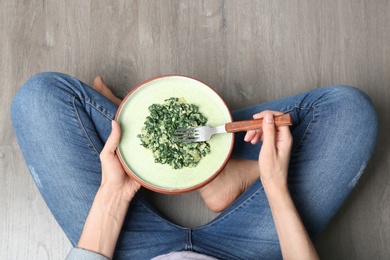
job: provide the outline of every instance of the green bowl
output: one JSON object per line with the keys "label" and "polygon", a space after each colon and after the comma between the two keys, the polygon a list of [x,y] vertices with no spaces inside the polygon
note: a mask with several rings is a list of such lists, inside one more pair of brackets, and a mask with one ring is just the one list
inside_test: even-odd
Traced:
{"label": "green bowl", "polygon": [[157,103],[162,104],[164,100],[173,97],[183,97],[187,103],[195,104],[199,107],[199,111],[208,119],[207,125],[214,126],[221,125],[233,121],[230,112],[222,98],[211,88],[205,84],[193,78],[177,75],[168,75],[152,78],[142,83],[132,90],[125,98],[122,102],[116,114],[116,119],[120,125],[121,129],[121,139],[117,150],[117,154],[122,165],[126,172],[143,186],[149,189],[160,193],[173,194],[189,192],[198,189],[213,180],[225,166],[230,156],[233,147],[234,135],[229,133],[214,135],[209,141],[211,152],[200,160],[199,164],[193,168],[174,169],[170,166],[166,164],[155,163],[154,158],[151,151],[142,146],[140,139],[136,136],[140,134],[146,118],[149,114],[148,107],[153,104]]}

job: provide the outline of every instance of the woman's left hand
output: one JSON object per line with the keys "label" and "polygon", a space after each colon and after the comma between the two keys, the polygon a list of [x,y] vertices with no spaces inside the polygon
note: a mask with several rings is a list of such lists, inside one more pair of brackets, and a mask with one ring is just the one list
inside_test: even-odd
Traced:
{"label": "woman's left hand", "polygon": [[119,125],[116,121],[112,121],[112,130],[102,151],[100,154],[100,158],[102,166],[102,180],[100,188],[97,192],[89,214],[85,223],[84,228],[77,247],[98,253],[112,259],[118,238],[131,201],[141,186],[126,174],[115,152],[120,140],[120,129]]}
{"label": "woman's left hand", "polygon": [[140,184],[132,179],[124,170],[117,156],[115,151],[118,146],[120,138],[121,132],[119,124],[114,120],[112,122],[112,130],[102,151],[100,155],[100,158],[102,166],[102,177],[101,188],[106,188],[111,190],[114,192],[121,192],[122,198],[129,202],[130,202],[140,188]]}

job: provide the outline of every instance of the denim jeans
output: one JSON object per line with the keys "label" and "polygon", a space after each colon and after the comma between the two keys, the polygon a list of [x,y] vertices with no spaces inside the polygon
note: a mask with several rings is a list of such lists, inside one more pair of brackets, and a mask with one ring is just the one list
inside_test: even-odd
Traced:
{"label": "denim jeans", "polygon": [[[12,123],[22,152],[31,174],[47,205],[73,245],[77,244],[86,218],[101,180],[101,167],[99,155],[111,130],[111,122],[117,110],[117,106],[85,84],[70,76],[58,73],[41,73],[32,77],[20,88],[12,104]],[[288,176],[288,185],[294,202],[311,238],[316,238],[340,208],[362,174],[376,143],[378,128],[377,116],[368,96],[356,88],[345,86],[332,86],[314,89],[308,92],[232,112],[234,120],[251,119],[252,115],[263,110],[275,110],[291,113],[293,120],[292,130],[293,144]],[[190,250],[223,259],[281,259],[280,246],[267,199],[259,179],[209,224],[192,229],[179,226],[166,220],[139,192],[131,203],[117,246],[115,259],[148,259],[154,256],[175,251]],[[257,160],[261,144],[253,145],[244,142],[242,133],[236,135],[232,157]]]}

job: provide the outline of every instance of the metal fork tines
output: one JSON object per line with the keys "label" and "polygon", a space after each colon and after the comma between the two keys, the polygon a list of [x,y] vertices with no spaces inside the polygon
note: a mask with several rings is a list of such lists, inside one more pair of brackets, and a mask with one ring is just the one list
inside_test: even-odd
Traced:
{"label": "metal fork tines", "polygon": [[225,126],[223,124],[222,126],[212,127],[208,126],[204,126],[195,128],[183,129],[179,129],[175,130],[174,134],[174,138],[178,141],[183,142],[199,142],[206,141],[210,139],[212,135],[226,132]]}

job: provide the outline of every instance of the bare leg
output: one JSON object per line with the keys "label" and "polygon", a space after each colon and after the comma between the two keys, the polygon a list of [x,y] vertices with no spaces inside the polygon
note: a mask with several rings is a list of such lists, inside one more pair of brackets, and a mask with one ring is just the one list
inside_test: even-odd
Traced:
{"label": "bare leg", "polygon": [[[253,161],[238,159],[230,159],[226,166],[218,176],[211,182],[207,185],[199,189],[198,191],[208,207],[215,212],[219,212],[224,210],[254,182],[260,176],[257,161]],[[115,96],[105,84],[101,76],[97,76],[94,81],[93,88],[98,92],[106,97],[113,102],[118,105],[121,103],[121,99]]]}

